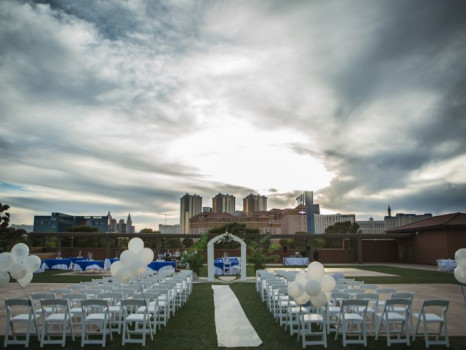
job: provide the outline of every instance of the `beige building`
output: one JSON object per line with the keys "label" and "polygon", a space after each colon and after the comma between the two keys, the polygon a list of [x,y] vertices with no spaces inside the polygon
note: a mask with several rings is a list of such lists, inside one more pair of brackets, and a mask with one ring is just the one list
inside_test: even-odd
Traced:
{"label": "beige building", "polygon": [[297,232],[307,232],[307,207],[304,205],[299,205],[293,209],[285,209],[281,214],[280,222],[281,228],[281,234],[293,234]]}
{"label": "beige building", "polygon": [[197,214],[201,213],[202,209],[202,197],[195,194],[191,195],[187,193],[182,197],[180,199],[180,219],[181,233],[185,234],[189,233],[190,228],[189,227],[189,219]]}
{"label": "beige building", "polygon": [[371,217],[369,220],[365,221],[359,221],[358,219],[357,224],[359,225],[359,229],[358,231],[363,234],[384,234],[385,232],[385,225],[384,221],[380,220],[375,220]]}
{"label": "beige building", "polygon": [[259,195],[253,195],[252,193],[244,198],[243,199],[243,210],[244,214],[248,216],[255,212],[263,211],[267,211],[267,197]]}
{"label": "beige building", "polygon": [[232,195],[219,193],[214,197],[212,199],[212,211],[215,213],[225,213],[234,214],[235,212],[235,197]]}
{"label": "beige building", "polygon": [[227,213],[211,213],[203,212],[193,217],[189,220],[190,224],[190,229],[189,233],[194,234],[202,234],[206,233],[211,229],[221,227],[229,223],[236,222],[246,225],[247,228],[258,229],[261,234],[269,234],[273,235],[280,234],[293,234],[297,232],[306,232],[307,223],[306,216],[306,207],[301,205],[293,209],[272,209],[268,211],[263,211],[253,212],[250,216],[242,215],[235,216]]}

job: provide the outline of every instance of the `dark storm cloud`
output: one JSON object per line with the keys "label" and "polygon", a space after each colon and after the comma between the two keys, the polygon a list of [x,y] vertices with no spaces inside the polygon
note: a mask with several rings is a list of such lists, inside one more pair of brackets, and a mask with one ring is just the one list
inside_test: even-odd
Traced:
{"label": "dark storm cloud", "polygon": [[[0,167],[1,193],[30,214],[42,206],[49,211],[103,211],[112,210],[164,213],[177,211],[179,198],[186,192],[201,194],[206,207],[218,192],[236,195],[238,207],[244,195],[262,192],[246,183],[221,182],[201,166],[224,166],[210,163],[208,157],[219,152],[218,146],[242,135],[232,135],[226,120],[238,120],[254,130],[274,135],[291,134],[283,147],[299,155],[302,162],[318,159],[334,176],[327,187],[296,189],[291,175],[289,193],[263,176],[269,207],[291,207],[300,191],[313,190],[320,207],[339,212],[381,213],[389,204],[406,212],[442,212],[464,210],[466,135],[466,3],[461,1],[338,2],[334,1],[224,1],[220,2],[126,1],[0,1],[0,153],[6,167]],[[310,185],[318,172],[287,163],[286,156],[274,157],[275,147],[257,156],[268,160],[248,168],[252,177],[267,164],[273,173],[296,167],[295,177],[308,176]],[[231,153],[243,157],[265,140],[250,139]],[[201,139],[188,136],[208,130]],[[216,133],[226,137],[217,141],[209,138]],[[240,158],[226,161],[241,164]],[[53,197],[47,191],[60,193]]]}

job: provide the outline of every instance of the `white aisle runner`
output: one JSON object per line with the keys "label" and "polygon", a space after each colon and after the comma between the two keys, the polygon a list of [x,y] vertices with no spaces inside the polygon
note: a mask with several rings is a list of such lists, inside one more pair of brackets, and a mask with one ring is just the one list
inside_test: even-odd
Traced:
{"label": "white aisle runner", "polygon": [[248,347],[259,346],[262,342],[246,316],[236,296],[229,286],[213,285],[212,288],[214,292],[215,320],[218,344],[219,347]]}

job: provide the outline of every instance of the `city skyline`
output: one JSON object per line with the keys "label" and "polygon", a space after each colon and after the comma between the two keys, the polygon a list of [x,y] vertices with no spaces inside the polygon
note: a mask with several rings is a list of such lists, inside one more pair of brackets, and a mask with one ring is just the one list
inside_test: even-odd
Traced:
{"label": "city skyline", "polygon": [[195,193],[206,199],[220,192],[242,198],[252,192],[268,197],[268,208],[294,208],[296,195],[311,190],[323,213],[355,213],[360,219],[383,218],[389,204],[395,212],[444,214],[466,210],[466,95],[465,70],[466,3],[413,0],[409,2],[259,1],[185,2],[99,1],[1,1],[0,5],[3,24],[0,28],[0,157],[0,202],[10,205],[11,224],[32,224],[33,216],[61,212],[77,215],[113,213],[120,218],[130,213],[137,231],[146,227],[157,228],[159,223],[179,224],[179,200],[183,193]]}

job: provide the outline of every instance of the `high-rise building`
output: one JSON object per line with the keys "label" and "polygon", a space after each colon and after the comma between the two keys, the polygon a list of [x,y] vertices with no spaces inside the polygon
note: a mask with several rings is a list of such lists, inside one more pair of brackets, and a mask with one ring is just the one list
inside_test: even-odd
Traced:
{"label": "high-rise building", "polygon": [[267,197],[259,195],[260,194],[254,195],[252,193],[244,198],[243,199],[243,210],[244,214],[248,216],[252,214],[253,212],[262,211],[267,211]]}
{"label": "high-rise building", "polygon": [[234,214],[235,212],[235,197],[232,195],[219,193],[214,197],[212,199],[212,212],[215,213],[223,213]]}
{"label": "high-rise building", "polygon": [[303,205],[307,207],[306,213],[307,221],[307,232],[314,234],[315,232],[314,215],[316,211],[321,211],[314,205],[313,200],[313,191],[306,191],[300,195],[296,198],[297,204],[298,205]]}
{"label": "high-rise building", "polygon": [[34,216],[34,221],[33,232],[66,232],[69,227],[76,226],[86,226],[97,227],[100,232],[109,232],[109,221],[110,221],[108,216],[74,216],[57,212],[53,212],[50,216]]}
{"label": "high-rise building", "polygon": [[126,233],[133,233],[135,232],[135,228],[132,224],[132,220],[130,214],[129,212],[126,224]]}
{"label": "high-rise building", "polygon": [[189,220],[190,218],[202,212],[202,197],[195,194],[191,195],[187,193],[182,197],[180,199],[180,217],[181,233],[186,234],[190,233]]}

